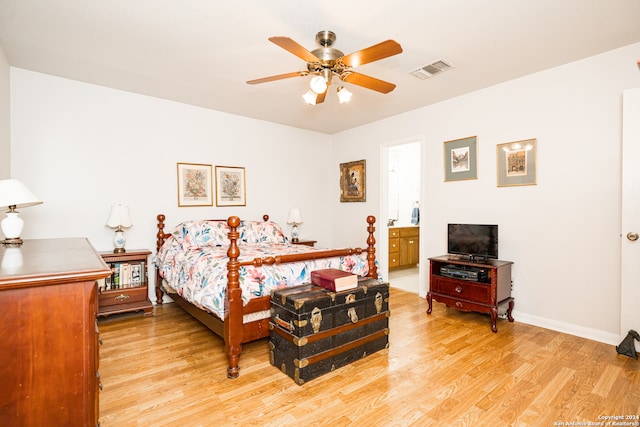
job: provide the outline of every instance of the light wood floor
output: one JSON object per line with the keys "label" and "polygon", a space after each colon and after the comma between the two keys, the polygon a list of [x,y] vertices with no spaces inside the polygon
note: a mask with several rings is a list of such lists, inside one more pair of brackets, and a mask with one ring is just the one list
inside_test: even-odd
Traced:
{"label": "light wood floor", "polygon": [[489,316],[455,311],[435,302],[433,315],[426,315],[427,302],[412,293],[391,289],[390,348],[299,386],[269,363],[268,340],[261,340],[244,346],[241,358],[241,376],[234,380],[227,379],[222,341],[172,303],[158,308],[150,319],[135,313],[101,320],[100,375],[104,387],[100,395],[100,426],[324,426],[545,426],[566,425],[570,422],[599,422],[603,416],[637,416],[640,412],[640,361],[616,354],[615,347],[536,327],[499,319],[497,335],[490,331]]}

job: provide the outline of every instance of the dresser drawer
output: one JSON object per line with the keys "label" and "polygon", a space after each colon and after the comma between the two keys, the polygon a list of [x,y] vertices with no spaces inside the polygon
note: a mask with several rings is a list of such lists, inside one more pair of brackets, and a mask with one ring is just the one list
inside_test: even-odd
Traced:
{"label": "dresser drawer", "polygon": [[474,282],[468,282],[440,277],[432,276],[430,287],[431,288],[431,292],[453,297],[457,299],[462,299],[477,302],[483,304],[491,304],[491,286],[486,284],[482,284]]}
{"label": "dresser drawer", "polygon": [[489,312],[491,306],[487,305],[478,303],[465,300],[461,300],[453,297],[444,296],[439,294],[432,294],[432,298],[437,301],[445,304],[449,307],[462,311],[470,312],[471,311],[478,312],[482,313]]}
{"label": "dresser drawer", "polygon": [[135,302],[146,301],[148,297],[147,286],[140,286],[142,287],[131,288],[127,288],[105,291],[99,294],[99,306],[102,307],[130,303]]}

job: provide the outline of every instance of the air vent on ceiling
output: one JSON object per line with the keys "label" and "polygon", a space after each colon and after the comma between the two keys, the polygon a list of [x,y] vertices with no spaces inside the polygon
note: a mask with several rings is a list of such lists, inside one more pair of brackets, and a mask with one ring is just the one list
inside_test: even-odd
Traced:
{"label": "air vent on ceiling", "polygon": [[414,76],[420,79],[426,79],[443,72],[453,68],[451,64],[443,60],[439,60],[432,63],[423,66],[410,72]]}

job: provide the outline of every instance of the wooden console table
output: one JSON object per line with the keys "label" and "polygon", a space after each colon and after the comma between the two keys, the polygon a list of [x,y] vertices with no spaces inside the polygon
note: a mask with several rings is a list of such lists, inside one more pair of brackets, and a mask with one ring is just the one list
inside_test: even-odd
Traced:
{"label": "wooden console table", "polygon": [[[446,255],[430,258],[430,287],[427,295],[428,307],[427,314],[432,314],[432,299],[444,303],[448,306],[463,311],[471,311],[483,313],[490,313],[493,333],[497,332],[497,323],[498,308],[504,304],[508,304],[507,314],[509,322],[513,322],[512,312],[514,305],[514,300],[511,296],[511,267],[513,263],[509,261],[491,260],[481,263],[463,260],[453,256]],[[486,274],[486,278],[479,281],[465,280],[459,278],[446,276],[441,273],[441,268],[451,266],[462,271],[466,269],[476,272],[483,269],[482,275]]]}

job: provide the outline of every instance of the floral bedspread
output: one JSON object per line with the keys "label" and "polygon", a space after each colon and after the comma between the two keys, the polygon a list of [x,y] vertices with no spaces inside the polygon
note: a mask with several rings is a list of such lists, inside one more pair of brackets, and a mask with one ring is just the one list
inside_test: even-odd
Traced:
{"label": "floral bedspread", "polygon": [[[227,276],[228,225],[223,221],[189,221],[178,225],[156,256],[154,261],[166,283],[186,300],[223,318],[225,307]],[[320,259],[285,264],[241,267],[239,279],[244,304],[251,298],[269,295],[273,289],[310,283],[310,271],[327,268],[335,268],[347,271],[363,276],[368,273],[367,253],[357,255]],[[238,244],[240,251],[239,261],[247,261],[262,257],[321,251],[322,249],[301,245],[290,244],[279,226],[273,222],[243,221],[238,229],[240,236]]]}

